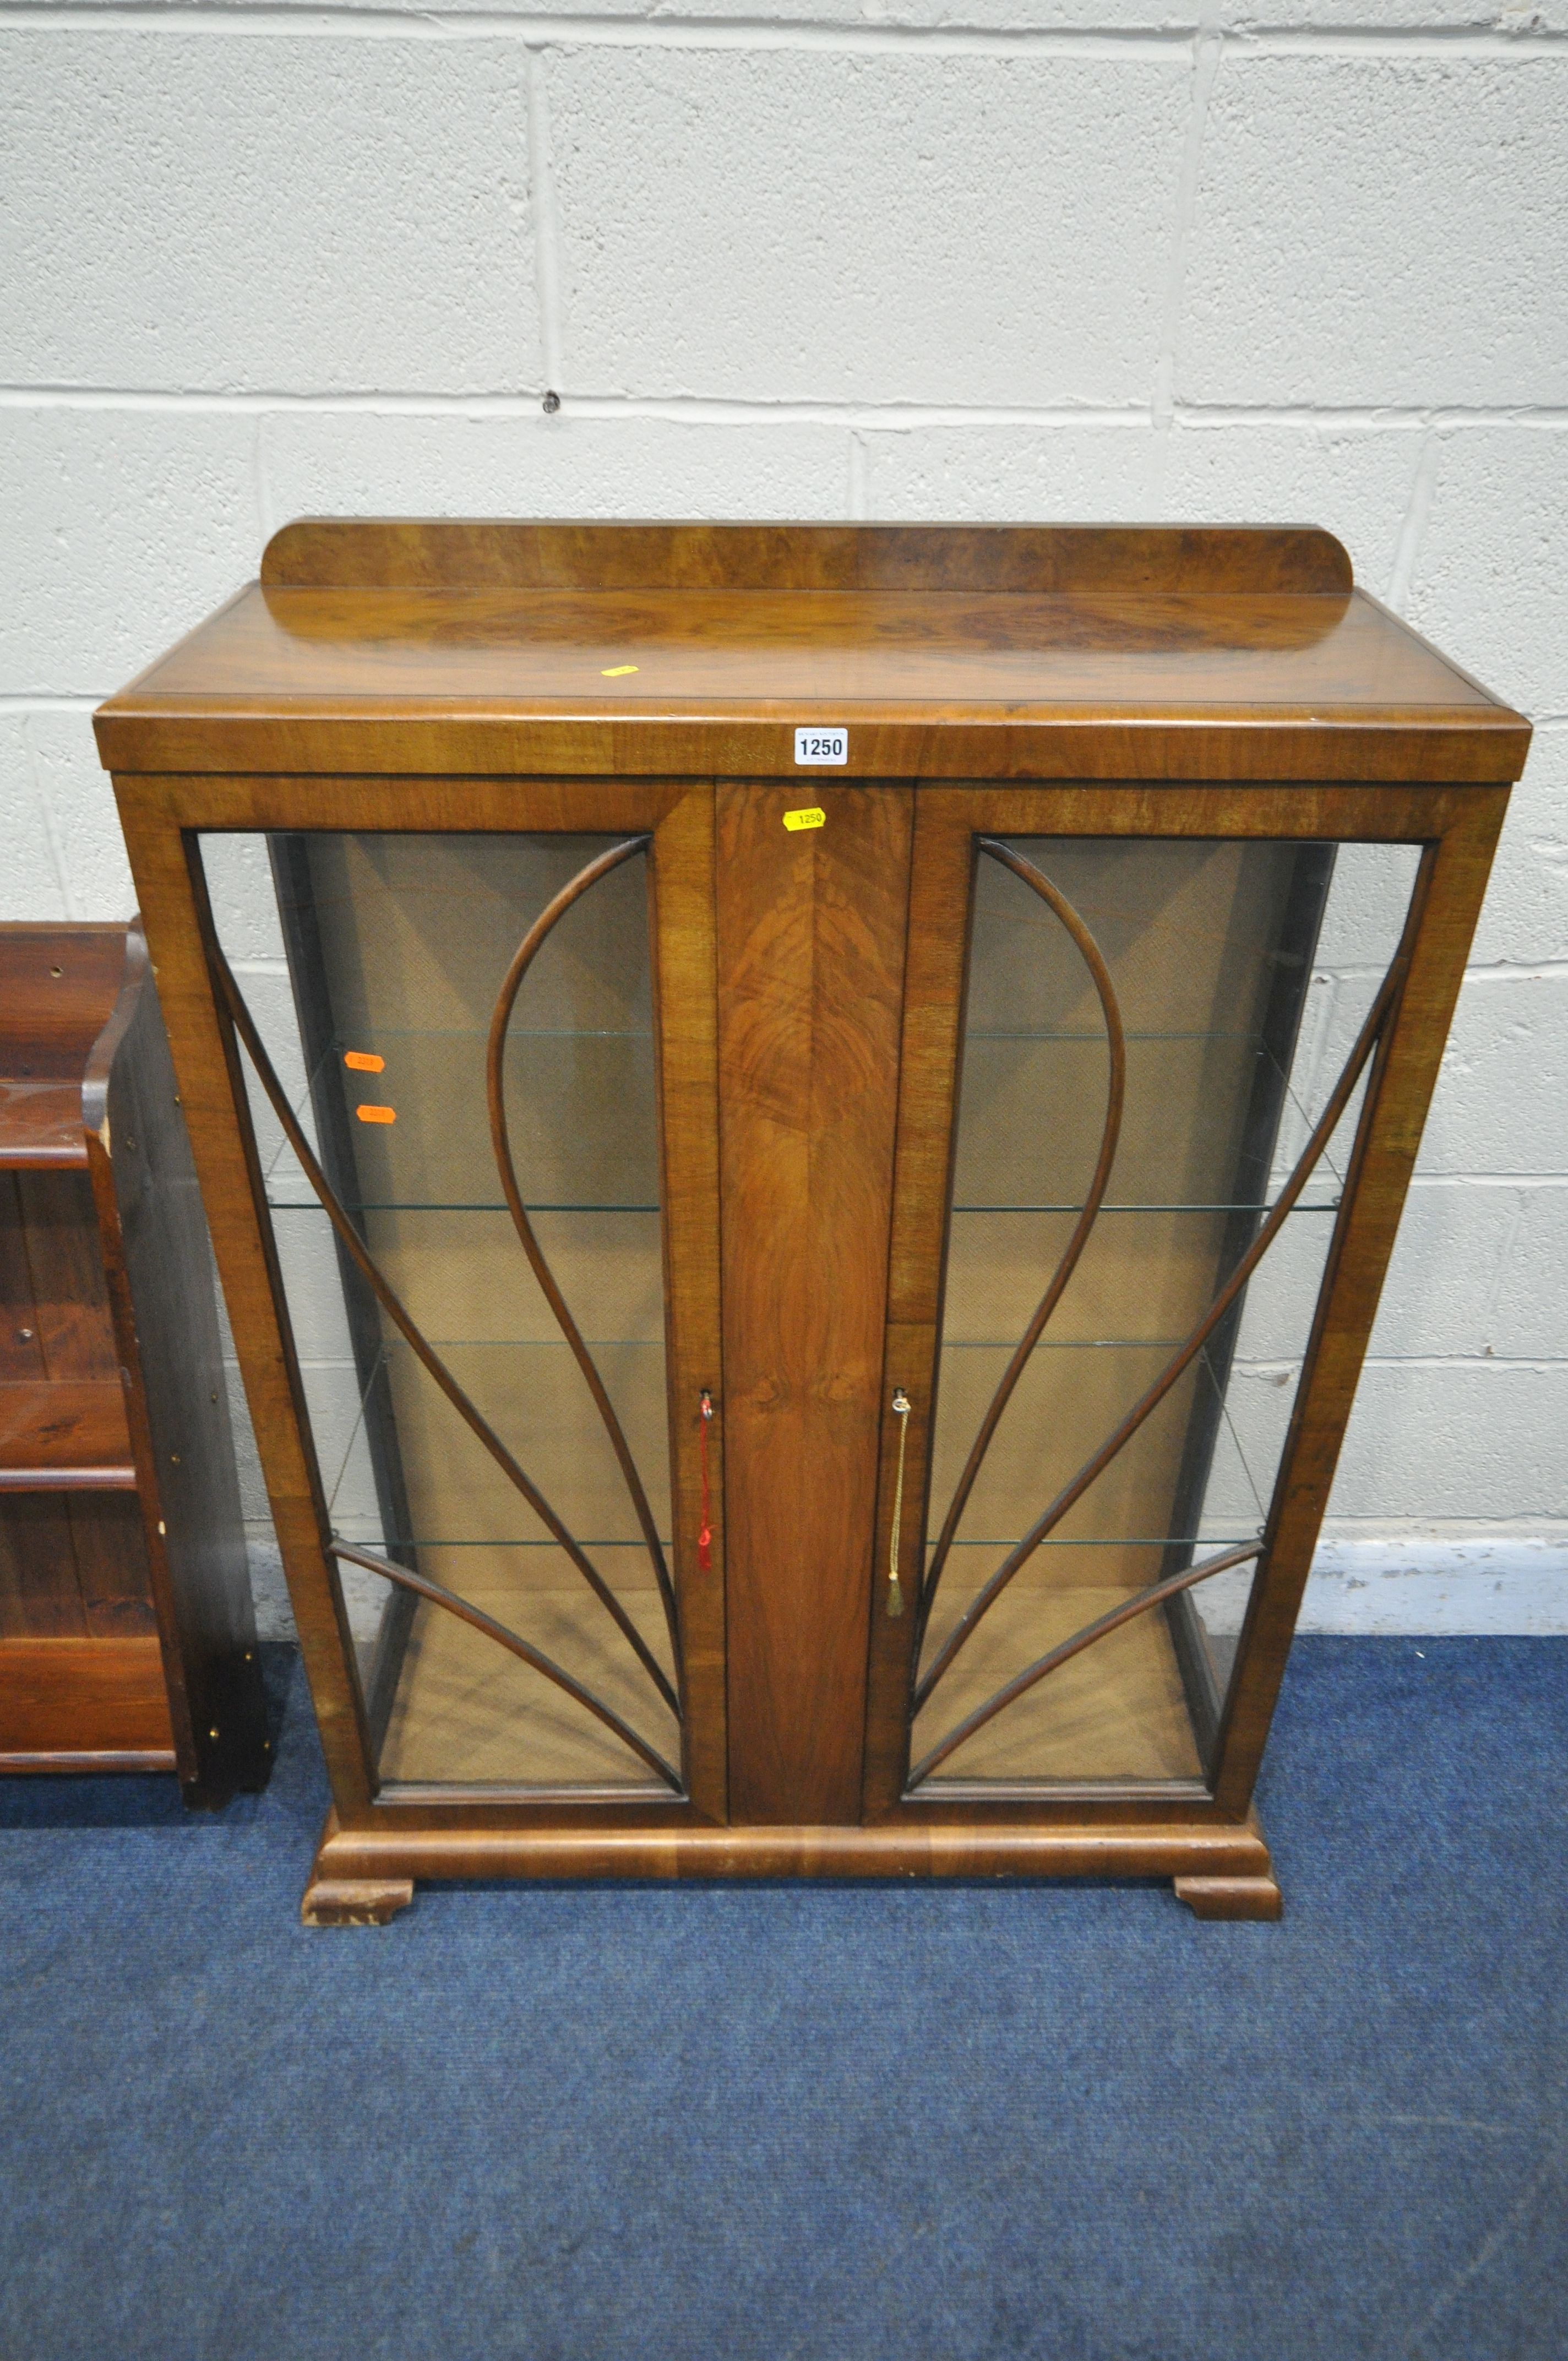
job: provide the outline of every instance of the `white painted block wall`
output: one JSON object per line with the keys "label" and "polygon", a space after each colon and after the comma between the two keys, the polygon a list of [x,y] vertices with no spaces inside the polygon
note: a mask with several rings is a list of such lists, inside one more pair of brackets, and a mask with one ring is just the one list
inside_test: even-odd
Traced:
{"label": "white painted block wall", "polygon": [[[1462,0],[591,0],[569,17],[507,1],[96,4],[0,6],[0,917],[125,917],[133,893],[87,720],[92,706],[253,573],[264,537],[295,513],[334,511],[906,518],[1317,520],[1345,539],[1362,581],[1537,719],[1326,1529],[1307,1620],[1338,1630],[1568,1630],[1568,0],[1498,8]],[[246,1491],[269,1630],[285,1617],[253,1455]],[[1239,1382],[1266,1382],[1264,1345]]]}

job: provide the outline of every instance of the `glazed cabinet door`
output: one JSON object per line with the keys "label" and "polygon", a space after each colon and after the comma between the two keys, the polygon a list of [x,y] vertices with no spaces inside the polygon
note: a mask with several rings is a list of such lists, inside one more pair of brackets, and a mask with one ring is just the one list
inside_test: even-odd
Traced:
{"label": "glazed cabinet door", "polygon": [[[472,1797],[572,1808],[681,1798],[715,1818],[725,1809],[720,1457],[702,1402],[719,1392],[711,794],[659,788],[557,794],[514,784],[508,825],[443,826],[440,791],[423,790],[418,827],[288,828],[202,839],[216,979],[255,1137],[255,1176],[277,1271],[335,1611],[352,1637],[370,1787],[388,1801]],[[290,1576],[307,1604],[322,1576],[307,1551]]]}
{"label": "glazed cabinet door", "polygon": [[866,1798],[868,1810],[1029,1807],[1089,1796],[1211,1797],[1240,1635],[1247,1630],[1299,1417],[1320,1289],[1353,1187],[1361,1111],[1389,1031],[1419,903],[1420,842],[1332,842],[1346,820],[1309,792],[920,789],[916,802],[891,1270]]}

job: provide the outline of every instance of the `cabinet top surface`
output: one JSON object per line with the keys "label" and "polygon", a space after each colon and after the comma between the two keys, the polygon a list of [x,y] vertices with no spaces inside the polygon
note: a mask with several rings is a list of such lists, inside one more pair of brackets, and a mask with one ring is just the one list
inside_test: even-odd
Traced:
{"label": "cabinet top surface", "polygon": [[[634,768],[750,770],[788,723],[871,725],[865,769],[908,770],[899,733],[947,734],[962,774],[961,741],[1003,729],[1129,731],[1140,755],[1077,768],[1080,775],[1136,775],[1161,727],[1369,733],[1406,746],[1395,767],[1360,775],[1516,776],[1526,741],[1521,720],[1354,585],[1340,544],[1311,528],[1064,528],[679,527],[333,523],[290,526],[269,546],[262,576],[101,710],[99,740],[113,767],[339,768],[343,730],[358,723],[369,767],[488,769],[485,735],[543,724],[553,744],[576,730],[587,769],[609,728],[618,768],[639,724],[663,753]],[[411,764],[398,758],[391,730],[427,742]],[[1411,764],[1412,739],[1431,740],[1431,761]],[[1358,766],[1330,761],[1319,774],[1348,775]],[[444,726],[450,759],[433,761]]]}

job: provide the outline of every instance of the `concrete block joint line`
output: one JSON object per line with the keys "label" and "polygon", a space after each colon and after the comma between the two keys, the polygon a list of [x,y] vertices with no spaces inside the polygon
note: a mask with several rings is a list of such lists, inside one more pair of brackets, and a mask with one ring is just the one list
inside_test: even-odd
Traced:
{"label": "concrete block joint line", "polygon": [[[774,0],[761,8],[611,0],[580,8],[269,5],[0,6],[0,109],[17,156],[0,314],[0,491],[15,593],[0,620],[0,916],[123,917],[132,888],[87,721],[92,706],[252,574],[266,534],[305,511],[913,518],[1312,518],[1343,535],[1363,582],[1539,722],[1502,846],[1307,1608],[1310,1629],[1568,1631],[1568,0],[1201,0],[1176,22],[1142,0]],[[1237,1416],[1268,1423],[1290,1379],[1259,1311],[1256,1350],[1237,1367]],[[232,888],[257,990],[281,988],[258,871]],[[247,1477],[258,1590],[269,1632],[288,1623],[255,1462]],[[1360,971],[1352,942],[1324,962],[1314,1020],[1330,1046]],[[350,1356],[326,1316],[302,1350],[323,1381]]]}

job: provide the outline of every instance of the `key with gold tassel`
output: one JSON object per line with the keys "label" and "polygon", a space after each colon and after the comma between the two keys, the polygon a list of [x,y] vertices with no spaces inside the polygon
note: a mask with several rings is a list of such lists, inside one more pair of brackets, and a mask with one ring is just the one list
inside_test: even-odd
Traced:
{"label": "key with gold tassel", "polygon": [[886,1614],[891,1620],[903,1615],[904,1602],[899,1570],[902,1517],[908,1419],[912,1405],[902,1387],[895,1387],[892,1398],[892,1410],[900,1422],[897,1470],[891,1533]]}

